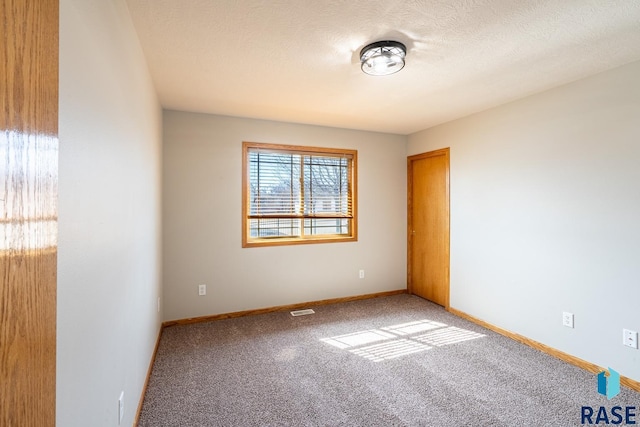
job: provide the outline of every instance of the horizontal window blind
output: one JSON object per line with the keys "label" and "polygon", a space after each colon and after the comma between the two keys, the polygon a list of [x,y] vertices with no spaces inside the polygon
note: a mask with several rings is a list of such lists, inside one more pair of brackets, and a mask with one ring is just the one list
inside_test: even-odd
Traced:
{"label": "horizontal window blind", "polygon": [[273,153],[250,150],[249,154],[250,218],[269,217],[298,217],[302,200],[300,188],[301,174],[301,156],[292,154],[285,154]]}

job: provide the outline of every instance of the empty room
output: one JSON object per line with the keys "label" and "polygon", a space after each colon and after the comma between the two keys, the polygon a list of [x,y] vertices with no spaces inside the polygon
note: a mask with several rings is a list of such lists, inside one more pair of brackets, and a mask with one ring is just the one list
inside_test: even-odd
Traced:
{"label": "empty room", "polygon": [[631,425],[640,424],[640,67],[640,1],[476,1],[58,0],[5,0],[0,7],[3,122],[0,143],[0,275],[0,426],[530,426]]}

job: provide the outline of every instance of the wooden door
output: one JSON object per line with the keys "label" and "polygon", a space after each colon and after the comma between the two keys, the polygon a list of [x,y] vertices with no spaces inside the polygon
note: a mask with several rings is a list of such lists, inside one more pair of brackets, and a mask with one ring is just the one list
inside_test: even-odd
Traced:
{"label": "wooden door", "polygon": [[58,0],[1,0],[0,5],[0,315],[0,425],[9,427],[30,426],[55,426],[56,322],[57,204],[58,151],[58,55],[59,7]]}
{"label": "wooden door", "polygon": [[408,157],[408,291],[445,307],[449,308],[449,148]]}

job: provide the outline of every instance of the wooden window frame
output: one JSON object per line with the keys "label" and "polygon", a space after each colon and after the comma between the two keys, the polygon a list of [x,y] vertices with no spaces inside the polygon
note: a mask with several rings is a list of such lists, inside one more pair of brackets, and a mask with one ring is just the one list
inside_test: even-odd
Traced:
{"label": "wooden window frame", "polygon": [[[275,144],[250,142],[243,142],[242,165],[242,248],[276,246],[319,243],[352,242],[357,241],[358,220],[357,211],[357,150]],[[350,158],[348,175],[351,204],[351,215],[348,234],[333,235],[277,237],[262,238],[250,236],[250,213],[249,158],[249,152],[256,149],[261,149],[267,151],[290,153],[304,155],[314,154],[323,155],[347,156]]]}

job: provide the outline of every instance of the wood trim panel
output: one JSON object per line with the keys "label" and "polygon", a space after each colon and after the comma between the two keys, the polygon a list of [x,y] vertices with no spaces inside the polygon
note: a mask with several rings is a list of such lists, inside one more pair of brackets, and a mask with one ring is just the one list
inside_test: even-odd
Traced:
{"label": "wood trim panel", "polygon": [[55,426],[56,399],[56,307],[58,139],[58,62],[59,0],[3,0],[0,5],[0,74],[2,81],[0,85],[0,163],[0,216],[3,220],[0,227],[0,341],[0,425],[9,427],[26,426]]}
{"label": "wood trim panel", "polygon": [[259,309],[234,312],[199,317],[167,321],[163,323],[163,327],[212,321],[246,316],[264,314],[273,312],[294,310],[316,306],[362,300],[396,295],[405,294],[406,290],[403,289],[362,295],[348,297],[336,298],[300,303],[272,307]]}
{"label": "wood trim panel", "polygon": [[148,369],[145,381],[143,385],[139,402],[135,416],[133,425],[134,427],[138,425],[141,414],[146,393],[155,362],[161,338],[164,328],[164,324],[160,328]]}
{"label": "wood trim panel", "polygon": [[341,155],[345,154],[352,155],[357,155],[357,150],[337,148],[321,147],[296,145],[280,144],[244,141],[243,146],[248,148],[263,149],[266,151],[275,150],[292,153],[295,154],[300,152],[304,152],[308,154],[330,154]]}
{"label": "wood trim panel", "polygon": [[[303,239],[275,239],[267,241],[251,242],[243,243],[242,247],[247,248],[281,246],[301,245],[310,244],[336,243],[345,242],[354,242],[358,239],[354,237],[340,237],[322,236],[324,237],[312,238],[308,237]],[[352,227],[355,233],[356,226]]]}
{"label": "wood trim panel", "polygon": [[[521,335],[509,331],[474,317],[466,313],[450,307],[448,311],[457,316],[463,318],[506,337],[514,340],[571,364],[592,373],[596,374],[605,370],[605,369],[597,365],[551,347]],[[640,382],[634,380],[627,377],[621,376],[620,381],[621,384],[633,390],[640,392]]]}

